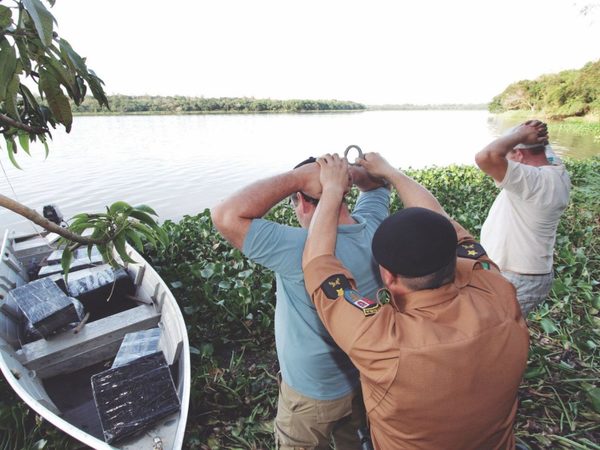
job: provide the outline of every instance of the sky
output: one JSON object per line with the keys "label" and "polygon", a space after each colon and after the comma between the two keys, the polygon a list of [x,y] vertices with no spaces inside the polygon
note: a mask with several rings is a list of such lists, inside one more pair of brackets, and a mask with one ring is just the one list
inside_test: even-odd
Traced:
{"label": "sky", "polygon": [[[80,55],[87,57],[88,66],[104,81],[107,94],[182,96],[326,99],[350,100],[368,104],[487,103],[510,83],[564,70],[581,68],[585,63],[600,59],[600,0],[424,0],[402,1],[307,0],[299,1],[277,0],[57,0],[51,11],[58,21],[58,34],[68,40]],[[588,15],[580,11],[588,5],[593,5]]]}

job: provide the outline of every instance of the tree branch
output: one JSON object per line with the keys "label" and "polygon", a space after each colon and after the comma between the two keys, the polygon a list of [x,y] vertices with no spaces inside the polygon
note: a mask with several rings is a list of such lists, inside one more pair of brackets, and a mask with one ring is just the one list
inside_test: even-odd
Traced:
{"label": "tree branch", "polygon": [[37,134],[41,134],[45,133],[49,131],[47,128],[33,127],[17,121],[5,115],[0,113],[0,122],[7,125],[11,127],[18,128],[28,132]]}
{"label": "tree branch", "polygon": [[10,198],[0,194],[0,206],[8,209],[28,219],[47,230],[56,233],[64,238],[77,243],[85,245],[94,244],[105,244],[111,240],[110,235],[103,239],[93,239],[79,235],[48,220],[34,210],[33,210]]}

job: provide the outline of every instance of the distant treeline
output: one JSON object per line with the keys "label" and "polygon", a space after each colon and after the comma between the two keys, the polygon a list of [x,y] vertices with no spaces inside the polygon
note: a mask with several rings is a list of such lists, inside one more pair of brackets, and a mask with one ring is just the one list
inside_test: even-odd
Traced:
{"label": "distant treeline", "polygon": [[221,112],[288,112],[365,110],[366,106],[355,102],[334,100],[281,100],[246,98],[214,98],[171,96],[136,96],[114,95],[108,97],[111,112],[101,108],[96,101],[88,96],[80,106],[71,105],[73,112],[78,113],[196,113]]}
{"label": "distant treeline", "polygon": [[600,60],[588,63],[580,70],[568,70],[555,74],[545,74],[534,80],[524,80],[511,84],[499,95],[494,98],[489,106],[490,112],[501,112],[513,110],[527,110],[540,112],[547,116],[554,118],[564,118],[574,116],[582,116],[590,114],[600,114]]}
{"label": "distant treeline", "polygon": [[486,104],[386,104],[382,105],[368,105],[368,110],[485,110],[489,106]]}

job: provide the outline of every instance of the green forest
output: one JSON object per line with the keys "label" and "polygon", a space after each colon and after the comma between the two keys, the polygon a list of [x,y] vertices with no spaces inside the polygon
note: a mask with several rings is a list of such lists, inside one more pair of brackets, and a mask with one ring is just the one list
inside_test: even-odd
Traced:
{"label": "green forest", "polygon": [[577,117],[589,115],[596,116],[600,115],[600,60],[594,62],[590,62],[580,69],[567,70],[554,74],[545,74],[534,80],[522,80],[511,84],[500,94],[493,99],[489,106],[489,111],[495,113],[519,110],[525,110],[539,112],[550,118],[557,119],[563,119],[569,117]]}
{"label": "green forest", "polygon": [[365,110],[366,106],[356,102],[333,100],[306,100],[300,99],[288,100],[258,99],[250,97],[234,98],[225,97],[217,98],[174,96],[141,96],[113,95],[108,97],[110,110],[103,108],[93,98],[88,97],[78,106],[72,103],[72,109],[74,113],[87,114],[120,114],[144,113],[157,114],[193,113],[230,112],[236,113],[257,112],[304,112]]}

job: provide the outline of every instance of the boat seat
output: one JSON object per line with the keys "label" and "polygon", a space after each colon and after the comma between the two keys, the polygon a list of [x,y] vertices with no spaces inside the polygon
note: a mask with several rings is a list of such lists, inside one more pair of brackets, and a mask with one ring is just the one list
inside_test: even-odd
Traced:
{"label": "boat seat", "polygon": [[125,334],[158,326],[160,315],[152,305],[142,305],[87,324],[76,334],[71,330],[43,339],[23,345],[17,353],[18,360],[28,369],[36,371],[37,376],[43,379],[59,374],[69,373],[114,357],[117,352]]}

